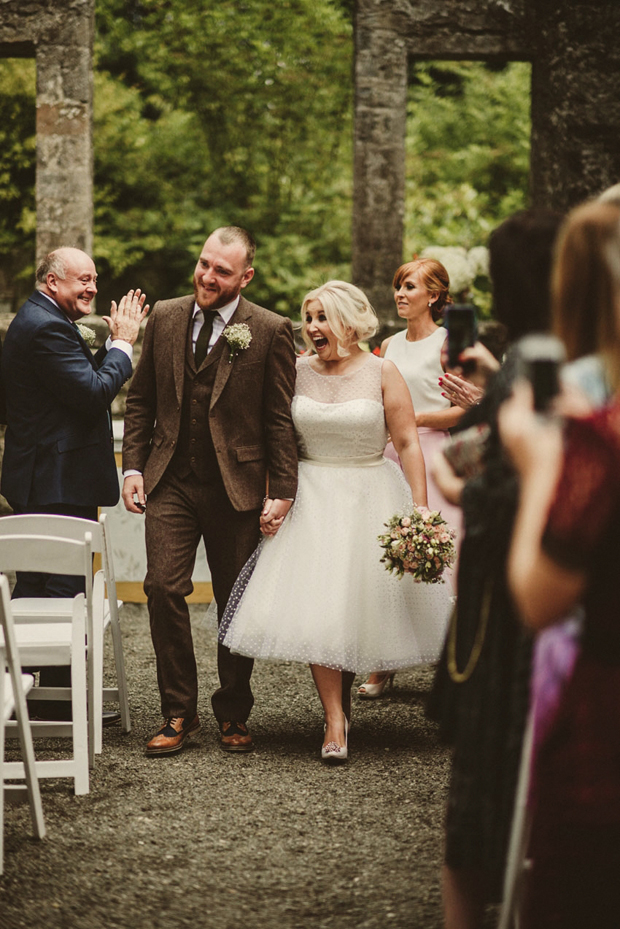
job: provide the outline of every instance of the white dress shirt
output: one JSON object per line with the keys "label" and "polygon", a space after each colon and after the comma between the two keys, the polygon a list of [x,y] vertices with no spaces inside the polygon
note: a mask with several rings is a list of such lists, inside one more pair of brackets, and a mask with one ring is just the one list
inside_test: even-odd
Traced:
{"label": "white dress shirt", "polygon": [[[207,355],[214,346],[225,328],[229,323],[239,303],[240,298],[239,294],[234,300],[217,310],[214,317],[213,327],[207,351]],[[192,348],[195,353],[196,342],[200,331],[204,322],[204,314],[201,308],[195,302],[193,312]]]}

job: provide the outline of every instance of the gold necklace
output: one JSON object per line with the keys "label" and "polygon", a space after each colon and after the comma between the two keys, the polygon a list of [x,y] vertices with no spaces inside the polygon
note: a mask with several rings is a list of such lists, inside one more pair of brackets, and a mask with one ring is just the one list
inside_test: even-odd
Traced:
{"label": "gold necklace", "polygon": [[485,583],[479,621],[473,645],[469,658],[463,671],[458,670],[456,655],[458,599],[453,610],[450,620],[447,645],[447,664],[450,677],[454,683],[463,683],[470,678],[478,663],[485,639],[489,619],[491,599],[493,591],[493,579],[489,578]]}

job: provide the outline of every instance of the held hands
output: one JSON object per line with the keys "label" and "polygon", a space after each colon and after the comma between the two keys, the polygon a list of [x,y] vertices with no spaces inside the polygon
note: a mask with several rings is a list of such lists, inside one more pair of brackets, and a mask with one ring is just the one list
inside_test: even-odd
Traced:
{"label": "held hands", "polygon": [[150,309],[149,305],[144,306],[146,295],[139,289],[130,291],[122,297],[117,307],[116,301],[111,302],[110,317],[103,317],[109,327],[112,340],[121,339],[133,345],[137,338],[141,324]]}
{"label": "held hands", "polygon": [[[122,498],[126,509],[130,512],[138,514],[143,514],[146,506],[146,496],[144,490],[144,480],[142,474],[136,474],[125,477],[122,492]],[[134,496],[137,498],[135,501]]]}
{"label": "held hands", "polygon": [[292,504],[292,500],[287,500],[266,498],[261,512],[260,521],[260,529],[263,534],[267,536],[272,536],[276,534],[283,522]]}

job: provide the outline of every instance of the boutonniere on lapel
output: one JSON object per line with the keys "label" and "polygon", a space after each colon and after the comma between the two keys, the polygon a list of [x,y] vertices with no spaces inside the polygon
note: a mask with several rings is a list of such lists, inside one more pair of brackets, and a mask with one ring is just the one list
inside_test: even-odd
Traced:
{"label": "boutonniere on lapel", "polygon": [[238,323],[226,327],[223,331],[223,335],[228,343],[230,352],[229,357],[229,365],[239,351],[247,349],[252,341],[252,334],[249,326],[245,323]]}
{"label": "boutonniere on lapel", "polygon": [[96,337],[95,331],[91,328],[82,324],[77,323],[76,326],[85,343],[91,347],[95,345]]}

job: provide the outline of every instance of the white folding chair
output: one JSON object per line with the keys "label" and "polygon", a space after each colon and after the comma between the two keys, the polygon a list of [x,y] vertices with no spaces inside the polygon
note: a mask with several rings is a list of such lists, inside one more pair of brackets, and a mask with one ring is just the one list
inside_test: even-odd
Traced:
{"label": "white folding chair", "polygon": [[[94,762],[94,729],[97,719],[95,707],[95,688],[98,649],[102,649],[103,583],[102,572],[94,585],[101,593],[99,609],[93,609],[92,555],[90,532],[80,541],[51,537],[20,535],[0,535],[0,569],[6,571],[33,571],[80,576],[84,578],[86,594],[80,594],[71,600],[72,612],[70,616],[46,614],[40,623],[34,613],[15,624],[15,633],[21,660],[25,666],[37,667],[52,666],[71,666],[71,686],[66,688],[36,687],[30,693],[30,699],[53,700],[71,700],[73,721],[31,721],[33,736],[71,736],[73,741],[73,758],[37,761],[36,768],[39,777],[73,777],[75,794],[89,793],[89,764]],[[23,777],[23,765],[11,763],[6,766],[12,777]],[[8,722],[7,735],[14,733],[15,724]],[[90,658],[87,687],[87,641]],[[88,736],[87,703],[91,732],[90,745]],[[101,726],[101,711],[97,717]]]}
{"label": "white folding chair", "polygon": [[[4,852],[4,805],[5,791],[27,791],[35,837],[42,839],[45,835],[45,829],[39,783],[36,772],[34,751],[25,695],[33,685],[32,675],[22,674],[11,613],[8,580],[0,575],[0,687],[0,874],[3,874]],[[8,777],[4,760],[5,732],[5,723],[15,713],[19,735],[23,763],[25,784],[5,784]]]}
{"label": "white folding chair", "polygon": [[527,855],[531,824],[528,800],[534,739],[534,725],[532,709],[530,709],[526,725],[522,747],[520,764],[504,879],[502,905],[497,929],[518,929],[521,924],[521,911],[524,895],[524,884],[530,864]]}
{"label": "white folding chair", "polygon": [[[112,638],[117,684],[116,688],[104,688],[101,702],[118,701],[121,715],[121,728],[128,733],[131,728],[130,713],[119,614],[124,602],[117,599],[111,542],[105,514],[101,515],[98,523],[79,518],[46,514],[25,514],[0,518],[0,535],[29,534],[83,540],[85,532],[90,532],[92,537],[92,552],[101,554],[107,597],[105,601],[103,621],[104,631],[110,626]],[[45,611],[56,615],[70,613],[71,606],[66,600],[49,598],[44,603],[42,599],[23,598],[13,601],[13,614],[16,620],[31,615],[33,610],[41,617]],[[102,752],[102,735],[98,727],[94,753]]]}

